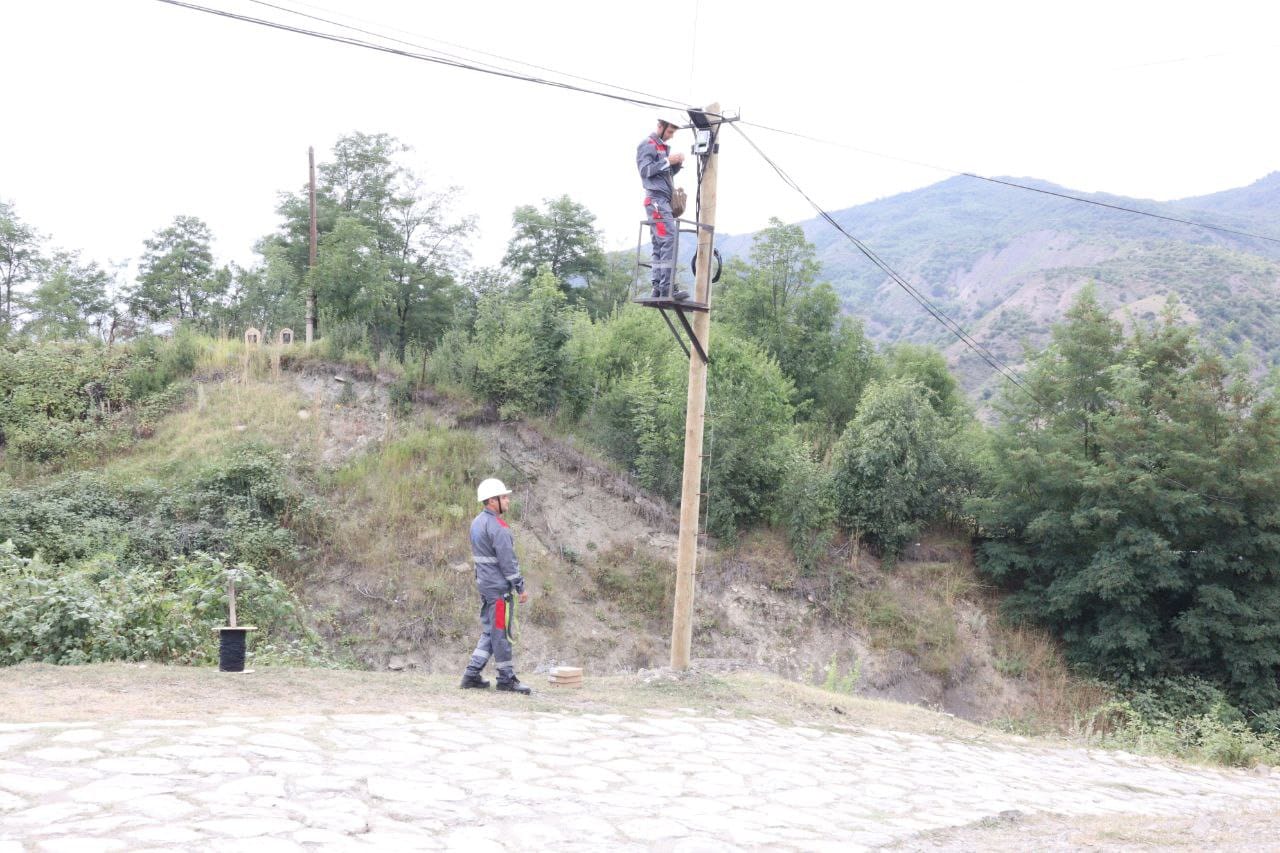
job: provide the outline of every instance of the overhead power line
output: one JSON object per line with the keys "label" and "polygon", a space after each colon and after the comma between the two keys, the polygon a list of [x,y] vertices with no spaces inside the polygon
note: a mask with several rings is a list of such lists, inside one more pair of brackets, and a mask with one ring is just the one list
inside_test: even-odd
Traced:
{"label": "overhead power line", "polygon": [[[668,101],[674,106],[676,101],[645,92],[536,64],[451,42],[432,38],[402,30],[397,30],[414,37],[460,49],[467,52],[501,60],[505,62],[561,76],[660,101]],[[468,61],[466,57],[441,51],[420,43],[397,38],[372,30],[365,29],[263,0],[249,0],[249,2],[380,39],[432,52],[438,55],[464,62]],[[476,63],[485,67],[507,71],[500,66],[489,63]],[[299,5],[333,14],[337,13],[304,3]]]}
{"label": "overhead power line", "polygon": [[[580,76],[447,42],[440,42],[476,53],[639,96],[633,97],[516,72],[498,65],[478,62],[421,45],[262,0],[249,0],[256,4],[381,39],[432,52],[427,54],[392,47],[351,37],[317,31],[178,0],[156,0],[161,3],[342,44],[398,55],[408,58],[612,99],[643,106],[684,110],[688,107],[676,100]],[[857,151],[870,155],[1031,192],[1035,192],[1127,213],[1272,243],[1280,244],[1279,238],[1148,211],[1066,193],[895,156],[794,131],[743,120],[739,123],[772,132]]]}
{"label": "overhead power line", "polygon": [[287,24],[177,0],[156,0],[161,3],[278,30],[346,45],[395,55],[420,61],[488,74],[495,76],[597,96],[638,105],[666,109],[672,108],[686,110],[685,106],[676,101],[656,101],[627,96],[506,70],[496,66],[490,66],[462,60],[439,54],[421,53],[341,35],[292,26]]}

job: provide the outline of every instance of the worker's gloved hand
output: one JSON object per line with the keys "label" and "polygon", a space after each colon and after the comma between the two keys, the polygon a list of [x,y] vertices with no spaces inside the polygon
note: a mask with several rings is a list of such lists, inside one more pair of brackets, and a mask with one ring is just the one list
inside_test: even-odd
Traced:
{"label": "worker's gloved hand", "polygon": [[676,153],[668,156],[668,161],[671,166],[679,166],[684,162],[685,156],[683,153]]}

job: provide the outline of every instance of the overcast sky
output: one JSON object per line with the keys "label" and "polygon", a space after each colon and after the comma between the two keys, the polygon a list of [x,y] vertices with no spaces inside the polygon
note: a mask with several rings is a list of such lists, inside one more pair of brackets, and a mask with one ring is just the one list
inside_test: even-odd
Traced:
{"label": "overcast sky", "polygon": [[[1280,167],[1280,122],[1273,89],[1280,73],[1280,4],[1241,2],[855,2],[704,0],[662,4],[497,0],[452,4],[409,0],[276,0],[272,3],[422,45],[544,76],[551,73],[515,65],[517,60],[696,105],[717,101],[749,120],[851,145],[840,148],[744,127],[825,208],[842,208],[938,182],[949,173],[902,160],[983,174],[1041,178],[1075,189],[1165,200],[1243,186]],[[344,132],[389,133],[414,148],[405,161],[430,187],[460,186],[455,209],[479,218],[472,262],[494,265],[504,252],[513,208],[565,193],[595,213],[608,249],[634,246],[642,211],[633,151],[655,122],[652,109],[314,40],[146,0],[1,0],[0,5],[0,198],[15,204],[21,218],[62,245],[101,262],[139,257],[145,239],[183,213],[210,224],[219,262],[254,263],[253,242],[276,228],[277,193],[304,185],[309,144],[323,161]],[[728,132],[721,145],[718,229],[736,234],[762,227],[772,215],[793,222],[813,215],[806,203],[780,182],[743,140]],[[202,0],[204,5],[331,32],[334,28],[247,0]]]}

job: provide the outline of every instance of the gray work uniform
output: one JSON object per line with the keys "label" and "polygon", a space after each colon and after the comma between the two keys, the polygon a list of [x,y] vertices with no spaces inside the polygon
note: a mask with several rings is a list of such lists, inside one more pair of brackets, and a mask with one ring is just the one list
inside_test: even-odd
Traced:
{"label": "gray work uniform", "polygon": [[499,602],[508,592],[523,593],[524,582],[514,550],[514,542],[509,526],[493,510],[486,508],[473,520],[470,532],[477,588],[481,598],[480,614],[482,633],[468,664],[466,672],[467,676],[477,676],[492,656],[501,682],[514,678],[512,647],[506,630],[494,624]]}
{"label": "gray work uniform", "polygon": [[652,253],[651,278],[655,295],[670,295],[674,272],[673,264],[679,231],[670,205],[674,189],[673,176],[681,170],[683,164],[671,166],[668,158],[669,148],[658,133],[652,133],[637,148],[637,166],[646,196],[644,202],[646,217],[650,224]]}

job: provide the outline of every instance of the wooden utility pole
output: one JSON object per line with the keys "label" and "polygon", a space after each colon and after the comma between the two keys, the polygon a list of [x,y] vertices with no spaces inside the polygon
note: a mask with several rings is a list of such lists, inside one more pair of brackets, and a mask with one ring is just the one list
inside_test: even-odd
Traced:
{"label": "wooden utility pole", "polygon": [[[693,606],[698,544],[702,458],[708,364],[695,353],[689,358],[689,371],[683,473],[671,653],[671,668],[679,670],[687,669],[690,663]],[[693,312],[692,329],[709,357],[710,291],[713,241],[717,199],[719,104],[715,103],[703,108],[712,122],[712,144],[703,169],[699,191],[697,266],[694,301],[707,305],[709,310]]]}
{"label": "wooden utility pole", "polygon": [[[314,271],[317,261],[317,244],[318,240],[317,223],[315,167],[314,148],[309,146],[309,201],[310,217],[309,240],[309,265],[308,272],[309,278],[314,276]],[[306,303],[306,322],[305,341],[308,349],[312,343],[315,332],[316,318],[316,295],[313,281],[309,280]]]}

